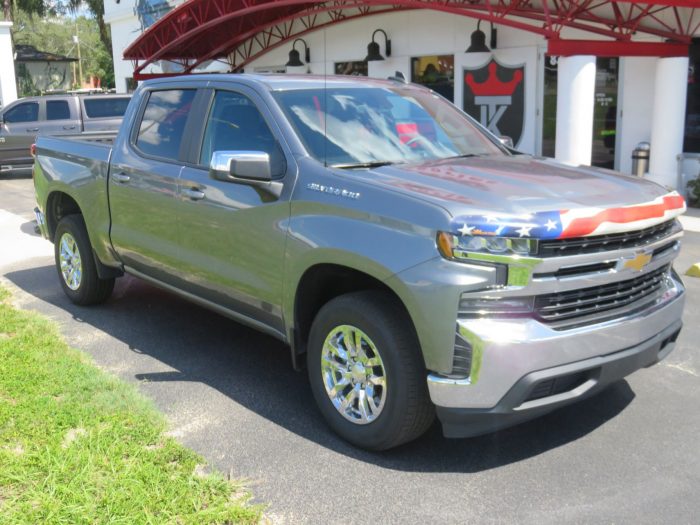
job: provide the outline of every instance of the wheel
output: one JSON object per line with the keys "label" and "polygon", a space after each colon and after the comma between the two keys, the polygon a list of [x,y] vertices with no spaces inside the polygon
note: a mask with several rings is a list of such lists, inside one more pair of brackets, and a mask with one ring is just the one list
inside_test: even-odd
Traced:
{"label": "wheel", "polygon": [[309,378],[313,394],[323,416],[334,431],[353,444],[369,450],[385,450],[415,439],[427,430],[434,418],[434,408],[429,398],[424,364],[413,326],[397,301],[388,293],[371,291],[348,294],[335,298],[322,307],[313,322],[309,338],[307,361]]}
{"label": "wheel", "polygon": [[81,305],[88,305],[101,303],[108,299],[113,289],[115,278],[101,280],[98,276],[94,257],[84,221],[81,215],[67,215],[59,221],[54,238],[54,249],[56,266],[61,284],[65,293],[73,303]]}

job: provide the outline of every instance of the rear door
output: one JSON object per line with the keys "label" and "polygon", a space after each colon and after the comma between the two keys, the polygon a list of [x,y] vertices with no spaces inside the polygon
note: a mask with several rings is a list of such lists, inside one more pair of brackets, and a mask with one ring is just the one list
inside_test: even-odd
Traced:
{"label": "rear door", "polygon": [[167,283],[172,283],[179,259],[178,230],[176,218],[177,186],[186,147],[185,132],[197,91],[195,86],[174,89],[154,89],[144,92],[128,138],[115,146],[110,170],[109,185],[110,210],[112,223],[111,236],[112,244],[126,266],[143,274]]}
{"label": "rear door", "polygon": [[39,131],[40,121],[40,103],[36,100],[30,100],[8,107],[3,113],[4,122],[0,128],[0,165],[27,165],[32,163],[32,158],[30,154],[30,147]]}
{"label": "rear door", "polygon": [[[258,95],[252,90],[243,86],[233,89],[229,83],[222,83],[220,89],[207,89],[198,111],[202,115],[200,132],[194,133],[189,162],[184,168],[179,181],[178,218],[180,229],[181,280],[188,291],[276,330],[283,331],[281,305],[286,225],[290,212],[290,195],[296,172],[294,160],[287,150],[275,121]],[[281,194],[277,195],[255,186],[212,179],[209,174],[209,165],[213,151],[262,151],[269,154],[273,176]]]}
{"label": "rear door", "polygon": [[45,107],[45,120],[41,122],[39,133],[41,135],[55,136],[66,135],[73,135],[80,132],[80,120],[76,103],[77,99],[73,98],[48,98],[44,101]]}

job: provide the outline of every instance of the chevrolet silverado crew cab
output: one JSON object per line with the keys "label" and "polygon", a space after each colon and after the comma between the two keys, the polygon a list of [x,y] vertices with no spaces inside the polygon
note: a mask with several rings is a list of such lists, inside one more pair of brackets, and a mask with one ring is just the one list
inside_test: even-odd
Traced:
{"label": "chevrolet silverado crew cab", "polygon": [[130,95],[92,94],[90,95],[51,95],[19,99],[0,110],[0,170],[8,170],[16,168],[31,167],[33,160],[29,149],[38,135],[65,136],[81,135],[86,138],[113,139],[118,130],[130,99]]}
{"label": "chevrolet silverado crew cab", "polygon": [[340,436],[361,447],[378,451],[419,437],[438,415],[446,437],[475,436],[521,422],[592,394],[640,368],[655,364],[671,351],[680,331],[685,289],[672,267],[683,233],[676,217],[686,209],[681,196],[647,180],[589,167],[574,167],[514,152],[446,100],[428,89],[396,80],[301,76],[200,75],[147,81],[135,92],[114,145],[39,137],[33,174],[38,206],[36,213],[43,235],[54,242],[58,278],[67,296],[80,306],[103,302],[110,296],[116,278],[127,272],[288,343],[295,366],[306,364],[311,389],[323,417]]}

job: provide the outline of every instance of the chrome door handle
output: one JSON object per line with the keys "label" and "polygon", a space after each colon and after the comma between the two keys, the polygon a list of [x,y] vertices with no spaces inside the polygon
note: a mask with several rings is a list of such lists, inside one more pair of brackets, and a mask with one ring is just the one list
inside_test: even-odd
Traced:
{"label": "chrome door handle", "polygon": [[29,132],[38,132],[39,130],[39,128],[27,128],[26,131]]}
{"label": "chrome door handle", "polygon": [[183,195],[187,197],[192,200],[202,200],[205,196],[204,192],[198,189],[194,188],[187,188],[182,191]]}
{"label": "chrome door handle", "polygon": [[112,175],[112,177],[116,182],[123,183],[128,183],[130,180],[130,176],[124,173],[116,173]]}
{"label": "chrome door handle", "polygon": [[74,125],[72,126],[63,126],[63,129],[66,130],[71,130],[76,129],[76,126]]}

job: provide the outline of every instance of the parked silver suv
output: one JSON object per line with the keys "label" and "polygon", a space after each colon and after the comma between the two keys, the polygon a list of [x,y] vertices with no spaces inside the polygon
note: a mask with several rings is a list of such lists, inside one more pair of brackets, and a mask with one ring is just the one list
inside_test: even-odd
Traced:
{"label": "parked silver suv", "polygon": [[21,167],[30,167],[33,161],[30,152],[31,145],[39,135],[60,136],[84,134],[88,136],[98,134],[104,137],[116,135],[131,97],[130,95],[93,94],[89,95],[50,95],[39,97],[31,97],[20,99],[0,109],[0,170]]}

